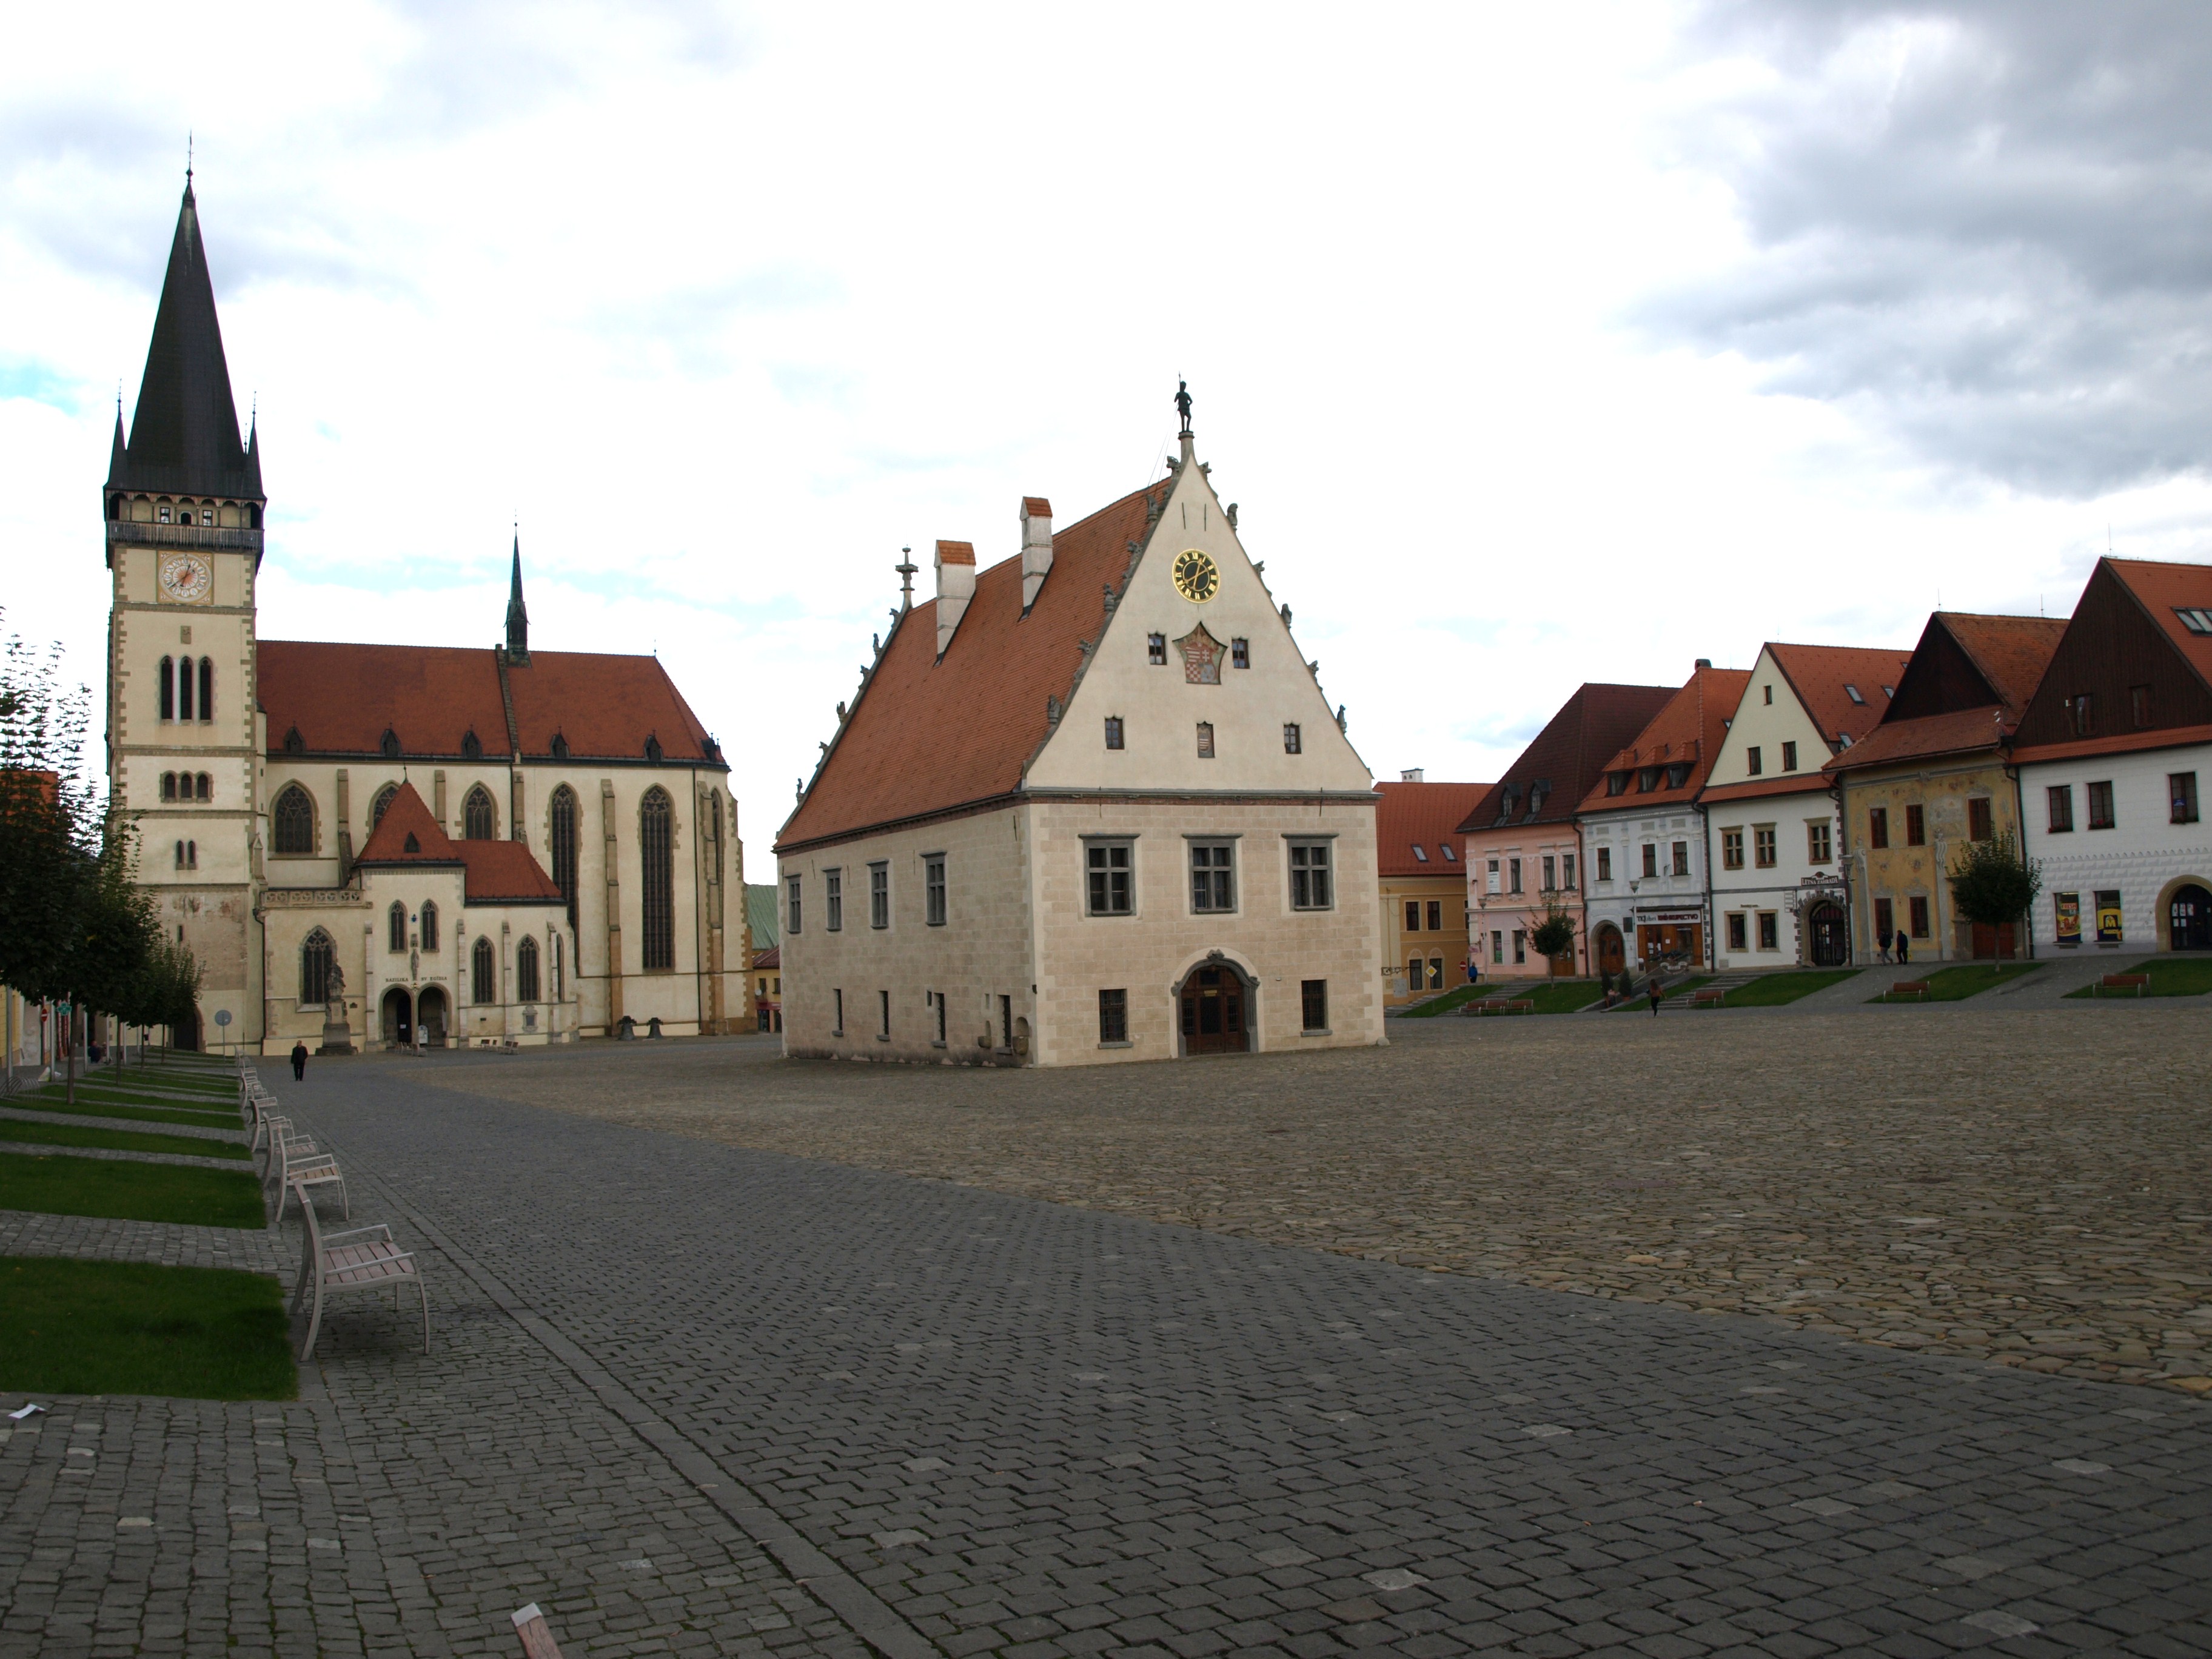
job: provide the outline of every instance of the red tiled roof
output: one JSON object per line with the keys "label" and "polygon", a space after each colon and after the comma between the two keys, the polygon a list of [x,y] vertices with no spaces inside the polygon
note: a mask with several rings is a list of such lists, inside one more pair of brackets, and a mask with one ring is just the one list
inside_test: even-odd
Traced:
{"label": "red tiled roof", "polygon": [[780,946],[772,946],[753,953],[752,965],[755,969],[780,969]]}
{"label": "red tiled roof", "polygon": [[[471,730],[487,757],[502,760],[512,754],[497,653],[489,649],[263,640],[258,647],[259,707],[265,712],[270,754],[284,753],[288,734],[296,729],[306,754],[375,755],[389,729],[407,757],[459,757]],[[525,756],[550,757],[556,731],[576,758],[643,760],[648,737],[657,738],[667,759],[719,766],[706,732],[655,656],[542,652],[505,667],[521,750]]]}
{"label": "red tiled roof", "polygon": [[456,845],[435,820],[410,781],[400,783],[355,861],[362,866],[416,863],[458,864],[463,860]]}
{"label": "red tiled roof", "polygon": [[[1702,787],[1750,678],[1750,671],[1707,668],[1695,669],[1691,678],[1627,746],[1611,757],[1580,805],[1583,811],[1602,811],[1608,807],[1654,807],[1692,801]],[[1608,796],[1606,774],[1620,770],[1639,771],[1647,767],[1666,768],[1686,762],[1691,768],[1682,785],[1672,788],[1663,787],[1647,793],[1636,792],[1632,779],[1629,793]]]}
{"label": "red tiled roof", "polygon": [[2212,610],[2212,566],[2110,559],[2104,562],[2144,607],[2202,679],[2212,685],[2212,635],[2191,632],[2176,614],[2177,609]]}
{"label": "red tiled roof", "polygon": [[937,562],[973,565],[975,562],[972,543],[939,540],[936,544]]}
{"label": "red tiled roof", "polygon": [[[1376,784],[1381,797],[1376,822],[1378,872],[1381,876],[1460,875],[1461,864],[1443,858],[1438,849],[1448,842],[1456,856],[1463,846],[1457,828],[1492,786],[1480,783],[1400,781]],[[1429,854],[1427,863],[1416,858],[1412,848],[1419,844]]]}
{"label": "red tiled roof", "polygon": [[1024,497],[1021,509],[1025,516],[1048,518],[1053,514],[1048,499],[1039,497]]}
{"label": "red tiled roof", "polygon": [[[1831,749],[1845,735],[1854,743],[1862,740],[1887,715],[1889,700],[1881,688],[1897,686],[1913,653],[1889,649],[1815,646],[1771,641],[1765,647]],[[1865,702],[1853,702],[1847,688],[1856,686]]]}
{"label": "red tiled roof", "polygon": [[2066,619],[1938,612],[1936,617],[1970,657],[2006,707],[2008,724],[2015,724],[2040,683],[2066,628]]}
{"label": "red tiled roof", "polygon": [[516,902],[565,902],[564,896],[539,866],[526,843],[510,841],[453,841],[437,823],[410,781],[402,781],[356,860],[357,866],[459,865],[463,867],[465,899],[467,903]]}
{"label": "red tiled roof", "polygon": [[1082,659],[1078,642],[1098,640],[1104,626],[1103,588],[1121,586],[1131,559],[1128,543],[1147,538],[1146,495],[1165,501],[1171,477],[1124,498],[1053,536],[1054,566],[1026,617],[1023,611],[1021,559],[1012,557],[978,572],[974,597],[940,661],[936,657],[936,600],[918,604],[896,624],[875,669],[803,800],[778,833],[779,850],[1002,797],[1013,791],[1048,730],[1047,698],[1067,699]]}
{"label": "red tiled roof", "polygon": [[2014,724],[2002,705],[1992,705],[1885,722],[1864,740],[1830,760],[1823,769],[1824,772],[1837,773],[1911,759],[1996,748]]}
{"label": "red tiled roof", "polygon": [[[1677,687],[1583,684],[1572,695],[1459,826],[1462,834],[1492,830],[1512,791],[1511,823],[1571,822],[1608,758],[1629,743],[1674,696]],[[1532,817],[1528,811],[1531,785],[1548,784],[1540,811]]]}
{"label": "red tiled roof", "polygon": [[1735,784],[1706,787],[1697,798],[1701,804],[1717,805],[1740,800],[1811,793],[1826,793],[1832,786],[1821,774],[1801,771],[1754,779]]}
{"label": "red tiled roof", "polygon": [[2014,764],[2060,761],[2103,755],[2212,744],[2212,724],[2159,728],[2042,744],[2017,746],[2010,751],[2009,758]]}

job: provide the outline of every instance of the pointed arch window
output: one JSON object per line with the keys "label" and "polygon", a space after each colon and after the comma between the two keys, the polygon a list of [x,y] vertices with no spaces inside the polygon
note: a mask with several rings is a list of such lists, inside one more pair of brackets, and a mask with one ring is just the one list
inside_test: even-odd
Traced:
{"label": "pointed arch window", "polygon": [[480,784],[471,788],[464,802],[464,839],[488,842],[495,836],[495,806],[490,793]]}
{"label": "pointed arch window", "polygon": [[202,658],[198,665],[198,718],[203,724],[213,720],[214,681],[214,665],[211,658]]}
{"label": "pointed arch window", "polygon": [[555,791],[550,805],[550,817],[551,871],[554,882],[567,901],[568,913],[572,927],[576,924],[578,904],[578,800],[574,790],[564,783]]}
{"label": "pointed arch window", "polygon": [[440,949],[439,936],[439,910],[434,902],[426,901],[421,907],[419,926],[420,949],[426,952],[434,952]]}
{"label": "pointed arch window", "polygon": [[175,719],[174,659],[168,656],[163,656],[159,664],[159,718],[165,722]]}
{"label": "pointed arch window", "polygon": [[642,882],[642,967],[648,971],[672,969],[675,965],[672,878],[672,804],[667,792],[656,786],[646,793],[640,806],[640,845]]}
{"label": "pointed arch window", "polygon": [[176,680],[177,718],[180,722],[195,719],[193,696],[195,676],[193,659],[188,656],[178,660]]}
{"label": "pointed arch window", "polygon": [[526,936],[518,944],[516,959],[516,1000],[524,1003],[536,1003],[539,999],[540,962],[538,946],[533,938]]}
{"label": "pointed arch window", "polygon": [[300,957],[300,1003],[304,1006],[319,1006],[327,1005],[331,967],[335,957],[332,939],[321,927],[313,929],[302,943]]}
{"label": "pointed arch window", "polygon": [[394,729],[387,727],[380,738],[380,746],[382,756],[387,760],[398,760],[401,755],[401,743]]}
{"label": "pointed arch window", "polygon": [[393,952],[403,952],[406,950],[408,935],[406,908],[403,902],[395,902],[390,906],[388,913],[388,950]]}
{"label": "pointed arch window", "polygon": [[472,762],[481,760],[483,752],[481,740],[472,727],[465,732],[462,741],[463,758]]}
{"label": "pointed arch window", "polygon": [[480,936],[473,948],[471,957],[471,1000],[478,1004],[490,1004],[497,1001],[497,966],[494,948],[488,937]]}
{"label": "pointed arch window", "polygon": [[378,826],[395,798],[398,791],[398,785],[387,784],[374,796],[370,809],[369,825],[372,831]]}
{"label": "pointed arch window", "polygon": [[301,785],[289,784],[279,793],[272,809],[274,850],[280,855],[312,855],[315,849],[314,814],[312,799]]}

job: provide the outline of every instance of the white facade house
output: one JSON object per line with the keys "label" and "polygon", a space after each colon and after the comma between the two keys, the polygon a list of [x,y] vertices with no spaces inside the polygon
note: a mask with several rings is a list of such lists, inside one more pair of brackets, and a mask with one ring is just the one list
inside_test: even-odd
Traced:
{"label": "white facade house", "polygon": [[2212,567],[2104,559],[2093,574],[2018,732],[2013,756],[2019,781],[2025,854],[2041,864],[2042,888],[2032,916],[2037,954],[2212,951],[2212,836],[2203,818],[2203,791],[2212,785]]}
{"label": "white facade house", "polygon": [[1720,971],[1842,965],[1850,959],[1838,805],[1822,768],[1832,756],[1866,734],[1881,718],[1910,657],[1910,653],[1769,642],[1761,650],[1715,759],[1700,804],[1705,811],[1714,917],[1713,966]]}

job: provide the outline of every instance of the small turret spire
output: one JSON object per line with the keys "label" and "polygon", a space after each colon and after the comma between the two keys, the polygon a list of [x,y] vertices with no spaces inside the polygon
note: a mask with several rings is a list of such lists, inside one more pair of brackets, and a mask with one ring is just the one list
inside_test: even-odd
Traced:
{"label": "small turret spire", "polygon": [[515,531],[511,574],[510,598],[507,613],[507,652],[511,662],[526,665],[529,662],[528,640],[528,620],[524,599],[520,557],[518,522]]}

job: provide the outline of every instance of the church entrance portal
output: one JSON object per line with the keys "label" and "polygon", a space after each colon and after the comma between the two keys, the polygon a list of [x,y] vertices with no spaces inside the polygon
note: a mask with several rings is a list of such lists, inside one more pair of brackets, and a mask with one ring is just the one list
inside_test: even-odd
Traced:
{"label": "church entrance portal", "polygon": [[405,989],[395,987],[388,989],[382,1000],[381,1023],[383,1041],[389,1046],[411,1046],[413,1040],[412,1013],[412,999]]}
{"label": "church entrance portal", "polygon": [[1247,984],[1237,969],[1225,964],[1209,964],[1193,969],[1177,993],[1184,1054],[1189,1055],[1218,1053],[1243,1052],[1249,1050],[1249,996]]}
{"label": "church entrance portal", "polygon": [[447,1006],[445,994],[441,988],[433,986],[422,988],[419,994],[416,1013],[422,1028],[423,1045],[428,1048],[442,1048],[447,1042]]}

